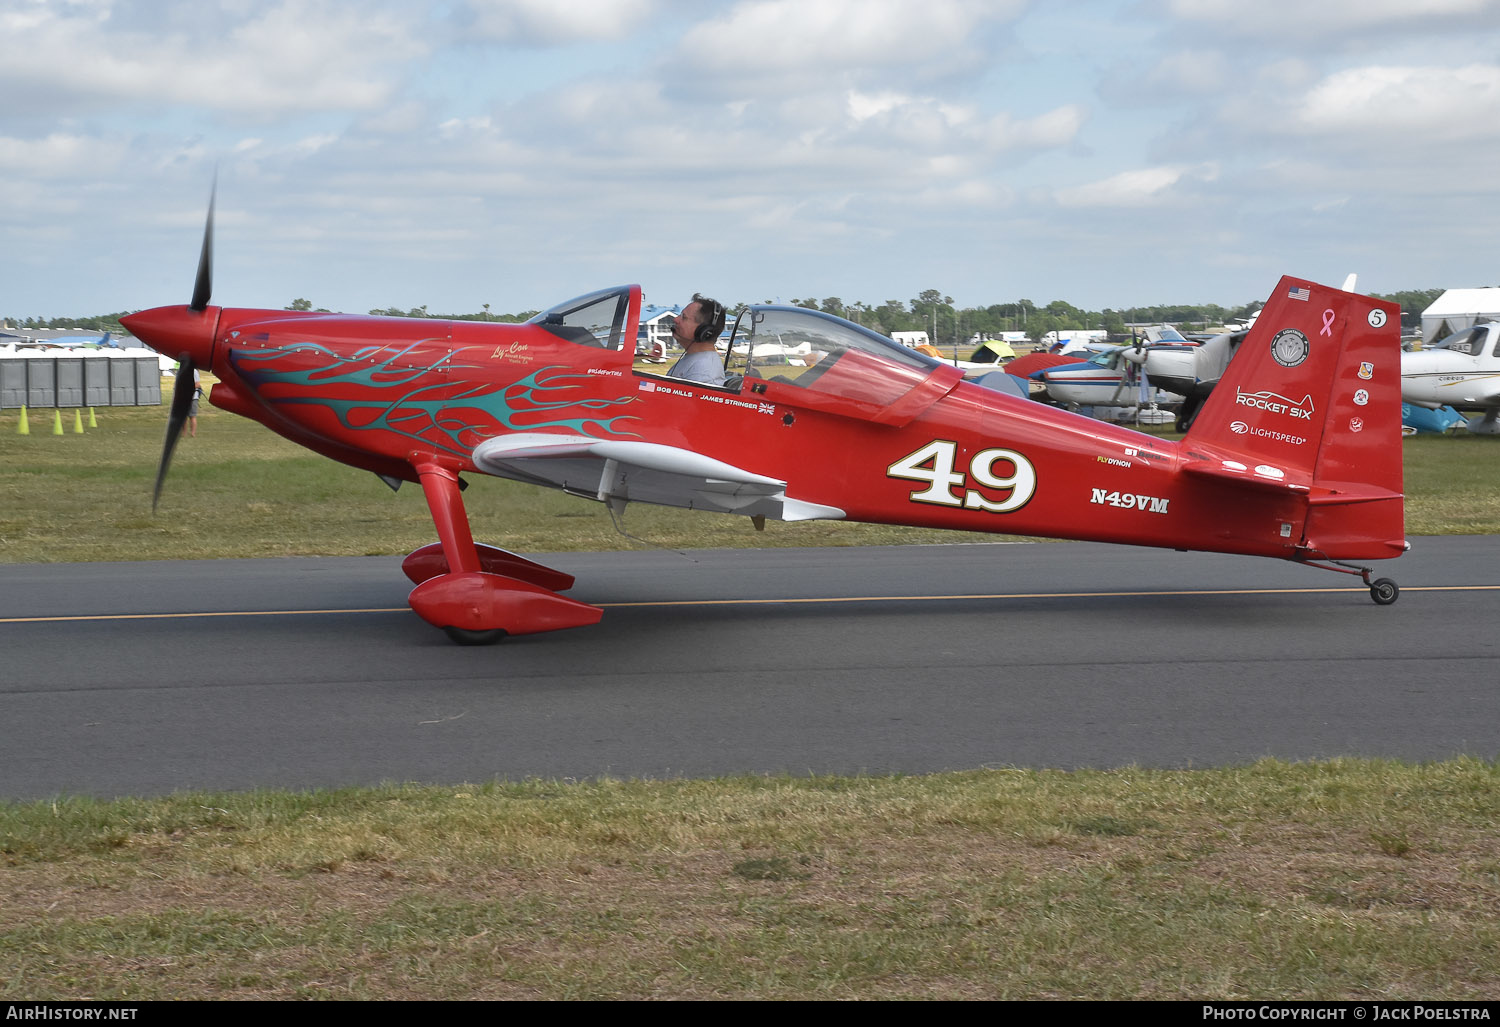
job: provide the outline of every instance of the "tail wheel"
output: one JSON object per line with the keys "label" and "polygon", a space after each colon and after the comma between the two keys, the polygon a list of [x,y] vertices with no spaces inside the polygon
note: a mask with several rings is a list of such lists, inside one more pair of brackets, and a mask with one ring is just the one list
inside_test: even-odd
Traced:
{"label": "tail wheel", "polygon": [[1375,603],[1382,606],[1394,604],[1399,596],[1399,587],[1394,580],[1387,578],[1380,578],[1373,582],[1370,589],[1372,598]]}

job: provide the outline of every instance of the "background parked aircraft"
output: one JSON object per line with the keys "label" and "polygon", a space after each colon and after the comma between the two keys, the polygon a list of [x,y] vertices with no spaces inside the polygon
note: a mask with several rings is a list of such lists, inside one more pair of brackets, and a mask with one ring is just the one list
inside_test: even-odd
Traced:
{"label": "background parked aircraft", "polygon": [[1500,434],[1500,328],[1500,322],[1486,322],[1452,335],[1430,348],[1401,354],[1401,391],[1403,402],[1432,409],[1449,406],[1462,411],[1478,411],[1482,414],[1469,420],[1468,431],[1484,434]]}

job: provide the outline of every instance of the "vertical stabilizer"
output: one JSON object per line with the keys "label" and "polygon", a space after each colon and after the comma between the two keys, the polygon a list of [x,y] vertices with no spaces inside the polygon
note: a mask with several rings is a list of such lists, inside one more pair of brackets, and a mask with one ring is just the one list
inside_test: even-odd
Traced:
{"label": "vertical stabilizer", "polygon": [[1372,559],[1393,557],[1405,549],[1402,492],[1399,308],[1396,304],[1285,276],[1279,284],[1182,442],[1188,461],[1224,478],[1226,466],[1251,483],[1306,493],[1309,508],[1297,553],[1313,559]]}

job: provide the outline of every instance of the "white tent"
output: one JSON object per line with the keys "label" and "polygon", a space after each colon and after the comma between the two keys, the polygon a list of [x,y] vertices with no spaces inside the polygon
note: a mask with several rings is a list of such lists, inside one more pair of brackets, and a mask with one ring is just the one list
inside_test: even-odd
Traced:
{"label": "white tent", "polygon": [[1500,288],[1449,289],[1422,312],[1423,345],[1427,345],[1439,339],[1461,331],[1479,322],[1490,320],[1500,320]]}

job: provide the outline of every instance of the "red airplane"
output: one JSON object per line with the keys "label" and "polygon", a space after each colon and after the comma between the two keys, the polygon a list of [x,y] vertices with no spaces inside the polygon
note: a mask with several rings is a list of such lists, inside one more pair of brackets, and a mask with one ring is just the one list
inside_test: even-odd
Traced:
{"label": "red airplane", "polygon": [[802,307],[750,306],[738,316],[725,360],[728,381],[720,387],[633,368],[641,294],[635,284],[602,290],[553,307],[521,325],[211,307],[212,201],[191,304],[148,309],[122,319],[139,340],[181,360],[156,487],[157,497],[191,399],[194,367],[210,368],[219,379],[210,401],[332,459],[374,472],[392,486],[420,482],[440,539],[405,558],[411,606],[420,617],[467,644],[596,623],[600,608],[562,596],[574,578],[471,538],[459,475],[479,473],[546,485],[619,508],[633,501],[785,520],[845,519],[1274,557],[1360,576],[1379,605],[1396,601],[1398,585],[1348,561],[1388,560],[1405,551],[1400,434],[1400,355],[1396,304],[1284,277],[1186,436],[1176,443],[1056,409],[963,379],[958,370],[848,321]]}

